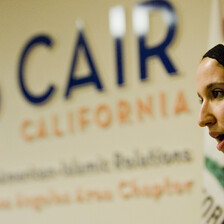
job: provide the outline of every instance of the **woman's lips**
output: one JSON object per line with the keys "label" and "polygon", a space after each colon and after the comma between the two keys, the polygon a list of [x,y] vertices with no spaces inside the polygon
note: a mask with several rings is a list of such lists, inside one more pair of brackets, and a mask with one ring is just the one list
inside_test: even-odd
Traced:
{"label": "woman's lips", "polygon": [[224,151],[224,140],[223,140],[216,145],[218,146],[216,146],[219,151]]}
{"label": "woman's lips", "polygon": [[219,132],[209,132],[209,134],[212,138],[216,139],[217,143],[218,142],[217,146],[216,146],[219,151],[224,151],[224,134]]}

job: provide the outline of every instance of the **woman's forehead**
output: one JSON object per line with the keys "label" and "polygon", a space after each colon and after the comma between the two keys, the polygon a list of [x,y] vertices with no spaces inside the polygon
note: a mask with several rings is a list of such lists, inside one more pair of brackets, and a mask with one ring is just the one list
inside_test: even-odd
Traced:
{"label": "woman's forehead", "polygon": [[197,77],[199,76],[201,78],[207,78],[204,76],[213,76],[213,78],[217,77],[221,75],[224,75],[224,67],[218,63],[218,61],[216,59],[208,58],[209,57],[205,58],[200,62],[197,72]]}
{"label": "woman's forehead", "polygon": [[196,76],[197,86],[197,88],[199,92],[203,90],[209,86],[211,86],[212,83],[217,83],[224,82],[224,67],[218,63],[215,59],[208,58],[204,58],[199,65]]}

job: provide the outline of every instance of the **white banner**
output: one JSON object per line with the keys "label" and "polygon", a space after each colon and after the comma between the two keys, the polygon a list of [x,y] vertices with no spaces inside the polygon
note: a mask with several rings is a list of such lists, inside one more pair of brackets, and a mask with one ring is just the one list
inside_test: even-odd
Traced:
{"label": "white banner", "polygon": [[201,54],[207,45],[209,3],[203,0],[158,0],[144,1],[66,0],[62,1],[52,0],[0,0],[0,9],[0,156],[0,222],[8,224],[115,224],[199,224],[201,219],[203,137],[202,129],[197,126],[198,105],[195,83],[195,74]]}

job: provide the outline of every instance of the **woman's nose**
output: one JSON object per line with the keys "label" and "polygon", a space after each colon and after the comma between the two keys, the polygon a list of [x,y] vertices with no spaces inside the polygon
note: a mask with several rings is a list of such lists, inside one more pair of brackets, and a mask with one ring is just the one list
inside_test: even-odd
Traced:
{"label": "woman's nose", "polygon": [[210,126],[216,123],[216,119],[208,103],[203,103],[200,110],[198,121],[199,126],[203,127],[208,126]]}

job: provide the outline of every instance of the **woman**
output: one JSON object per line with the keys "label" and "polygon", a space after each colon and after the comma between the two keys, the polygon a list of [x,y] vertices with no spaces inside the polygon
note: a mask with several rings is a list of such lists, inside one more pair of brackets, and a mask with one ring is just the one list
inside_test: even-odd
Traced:
{"label": "woman", "polygon": [[198,95],[201,103],[201,107],[199,116],[198,123],[201,127],[207,126],[209,130],[209,135],[213,138],[218,142],[217,147],[218,150],[224,152],[224,45],[220,44],[211,49],[204,55],[202,60],[199,65],[197,72],[196,78]]}

